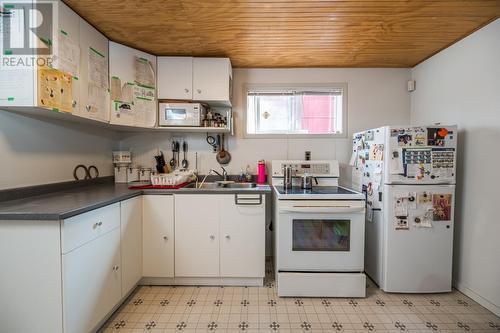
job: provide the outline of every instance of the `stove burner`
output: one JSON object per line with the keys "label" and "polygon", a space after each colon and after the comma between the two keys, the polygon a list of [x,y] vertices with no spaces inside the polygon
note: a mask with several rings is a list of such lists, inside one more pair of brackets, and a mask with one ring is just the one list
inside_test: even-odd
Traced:
{"label": "stove burner", "polygon": [[308,190],[299,188],[298,187],[286,189],[281,186],[276,186],[276,190],[277,190],[279,194],[286,195],[305,195],[303,194],[318,195],[345,194],[357,194],[354,192],[341,187],[333,186],[318,186]]}

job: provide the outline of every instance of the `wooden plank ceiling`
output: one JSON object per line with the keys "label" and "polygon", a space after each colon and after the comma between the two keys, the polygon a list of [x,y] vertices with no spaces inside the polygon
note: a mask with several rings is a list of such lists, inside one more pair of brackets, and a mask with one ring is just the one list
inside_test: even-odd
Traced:
{"label": "wooden plank ceiling", "polygon": [[158,55],[226,56],[231,58],[234,67],[411,67],[415,65],[500,16],[500,0],[394,0],[390,1],[370,0],[305,0],[299,1],[271,0],[63,0],[72,8],[112,40]]}

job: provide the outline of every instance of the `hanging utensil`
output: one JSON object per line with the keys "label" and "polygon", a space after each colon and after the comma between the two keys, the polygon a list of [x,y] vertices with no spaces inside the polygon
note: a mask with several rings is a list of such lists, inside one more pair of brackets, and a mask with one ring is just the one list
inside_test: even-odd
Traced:
{"label": "hanging utensil", "polygon": [[176,160],[176,166],[178,169],[180,162],[180,144],[177,140],[176,143],[176,151],[177,155]]}
{"label": "hanging utensil", "polygon": [[225,150],[224,145],[225,138],[224,134],[222,134],[221,143],[220,149],[216,157],[218,163],[222,165],[226,165],[230,163],[231,160],[231,156],[229,152]]}
{"label": "hanging utensil", "polygon": [[184,141],[183,144],[183,153],[184,157],[181,164],[183,169],[187,169],[189,165],[189,163],[187,159],[186,158],[186,154],[188,150],[188,145],[186,141]]}
{"label": "hanging utensil", "polygon": [[171,168],[175,168],[176,164],[176,158],[175,160],[176,156],[175,154],[176,150],[176,142],[174,141],[172,141],[172,158],[169,163],[171,167]]}
{"label": "hanging utensil", "polygon": [[217,144],[216,138],[214,136],[210,135],[207,132],[207,136],[206,141],[210,146],[212,146],[214,152],[217,152],[218,147]]}

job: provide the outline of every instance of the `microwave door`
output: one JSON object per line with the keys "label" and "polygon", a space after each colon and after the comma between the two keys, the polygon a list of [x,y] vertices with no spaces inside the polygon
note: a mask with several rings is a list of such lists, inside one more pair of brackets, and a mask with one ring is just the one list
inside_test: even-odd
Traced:
{"label": "microwave door", "polygon": [[167,120],[174,121],[183,121],[187,119],[187,113],[186,109],[175,108],[168,108],[170,109],[166,109],[166,116]]}

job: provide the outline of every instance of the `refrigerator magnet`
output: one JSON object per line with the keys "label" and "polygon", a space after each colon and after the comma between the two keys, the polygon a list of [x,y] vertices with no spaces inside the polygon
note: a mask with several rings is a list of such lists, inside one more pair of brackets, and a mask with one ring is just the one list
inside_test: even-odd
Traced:
{"label": "refrigerator magnet", "polygon": [[451,221],[452,205],[452,194],[433,194],[432,198],[433,208],[433,221]]}
{"label": "refrigerator magnet", "polygon": [[396,221],[395,219],[394,226],[395,230],[409,230],[408,220],[407,217],[396,217]]}

